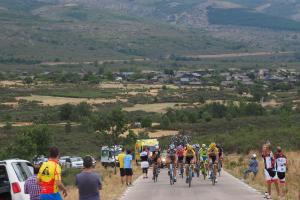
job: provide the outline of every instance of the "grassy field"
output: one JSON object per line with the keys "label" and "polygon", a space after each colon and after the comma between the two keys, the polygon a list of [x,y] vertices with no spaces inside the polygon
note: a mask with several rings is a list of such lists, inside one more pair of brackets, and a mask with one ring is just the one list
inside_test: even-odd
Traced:
{"label": "grassy field", "polygon": [[155,112],[160,113],[165,113],[167,110],[167,108],[177,108],[179,109],[184,107],[186,105],[183,103],[155,103],[151,104],[137,104],[132,107],[128,107],[124,108],[124,110],[129,112],[136,111]]}
{"label": "grassy field", "polygon": [[[285,152],[288,159],[288,164],[289,168],[286,179],[288,191],[287,192],[287,199],[292,200],[298,200],[299,196],[299,192],[300,184],[299,180],[300,176],[299,168],[300,162],[299,158],[300,152]],[[237,177],[242,178],[243,176],[243,171],[247,169],[248,161],[251,156],[250,154],[248,155],[230,155],[226,156],[225,161],[225,168],[232,174]],[[259,158],[259,172],[256,178],[252,179],[254,177],[249,177],[245,182],[249,184],[260,191],[264,192],[266,189],[265,185],[265,181],[263,171],[264,165],[263,167],[263,162],[261,158]],[[274,186],[272,191],[274,199],[278,199],[276,196],[276,192]],[[257,156],[261,154],[258,152],[250,152],[253,153],[257,153]]]}

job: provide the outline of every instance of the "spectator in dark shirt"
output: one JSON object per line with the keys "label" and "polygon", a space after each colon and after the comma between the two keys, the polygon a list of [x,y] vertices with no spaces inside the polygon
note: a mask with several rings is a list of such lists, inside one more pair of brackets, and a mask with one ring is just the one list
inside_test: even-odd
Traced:
{"label": "spectator in dark shirt", "polygon": [[84,167],[83,171],[79,174],[76,175],[76,186],[78,187],[79,191],[79,200],[100,200],[100,194],[99,190],[103,189],[102,188],[102,185],[100,179],[100,175],[94,172],[93,173],[92,166],[93,166],[92,159],[89,155],[84,158]]}
{"label": "spectator in dark shirt", "polygon": [[39,171],[40,167],[41,166],[35,166],[34,169],[34,175],[28,178],[25,182],[24,188],[25,194],[29,194],[30,196],[30,200],[40,200],[41,188],[37,181],[37,175]]}
{"label": "spectator in dark shirt", "polygon": [[244,179],[246,179],[249,173],[253,173],[254,174],[254,178],[256,177],[258,170],[258,162],[256,158],[257,157],[256,154],[253,154],[252,157],[249,162],[248,168],[244,173]]}

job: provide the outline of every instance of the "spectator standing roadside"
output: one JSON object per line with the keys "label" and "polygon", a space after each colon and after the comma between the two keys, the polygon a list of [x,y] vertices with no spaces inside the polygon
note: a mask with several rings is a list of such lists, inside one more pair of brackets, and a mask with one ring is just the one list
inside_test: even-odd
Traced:
{"label": "spectator standing roadside", "polygon": [[125,150],[126,149],[122,148],[122,152],[118,155],[119,166],[120,170],[121,181],[122,185],[124,184],[125,180],[125,173],[124,164],[124,160],[126,155]]}
{"label": "spectator standing roadside", "polygon": [[285,197],[287,189],[286,186],[286,180],[285,180],[287,169],[288,171],[287,159],[288,158],[284,155],[280,146],[277,146],[277,151],[275,155],[275,165],[277,173],[278,178],[279,180],[281,192],[281,197]]}
{"label": "spectator standing roadside", "polygon": [[127,153],[124,159],[124,166],[126,178],[126,185],[128,186],[132,186],[132,175],[133,177],[132,162],[133,158],[131,154],[131,150],[127,150]]}
{"label": "spectator standing roadside", "polygon": [[258,171],[258,162],[256,158],[257,158],[257,155],[255,154],[253,154],[249,162],[248,168],[244,173],[244,179],[247,179],[247,177],[249,173],[253,173],[254,175],[253,180],[256,176]]}
{"label": "spectator standing roadside", "polygon": [[39,171],[40,167],[41,166],[35,166],[34,169],[34,175],[28,178],[25,182],[24,188],[25,194],[29,194],[30,196],[30,200],[40,200],[41,188],[37,181],[37,175]]}
{"label": "spectator standing roadside", "polygon": [[142,171],[144,175],[143,177],[144,179],[146,178],[147,180],[148,176],[148,171],[149,165],[148,158],[149,160],[149,155],[147,151],[146,147],[144,147],[143,150],[140,155],[141,159],[141,165]]}
{"label": "spectator standing roadside", "polygon": [[79,200],[100,200],[100,195],[99,190],[103,189],[102,188],[102,185],[100,179],[100,175],[94,172],[93,171],[93,161],[91,156],[86,156],[84,159],[84,164],[83,162],[84,167],[83,171],[81,173],[76,175],[76,186],[78,187],[79,193]]}
{"label": "spectator standing roadside", "polygon": [[274,183],[278,196],[280,196],[280,192],[278,182],[278,178],[276,173],[275,164],[275,159],[273,153],[272,153],[270,144],[265,144],[264,146],[263,144],[262,157],[264,161],[264,170],[265,178],[267,186],[267,192],[265,192],[265,198],[267,199],[271,199],[271,189],[272,183]]}
{"label": "spectator standing roadside", "polygon": [[50,156],[47,162],[43,163],[41,167],[37,176],[37,180],[39,184],[41,187],[41,192],[40,199],[43,200],[62,200],[62,198],[60,192],[61,190],[65,198],[67,195],[67,191],[61,180],[61,168],[58,162],[59,155],[59,151],[56,147],[52,147],[51,149],[50,147]]}

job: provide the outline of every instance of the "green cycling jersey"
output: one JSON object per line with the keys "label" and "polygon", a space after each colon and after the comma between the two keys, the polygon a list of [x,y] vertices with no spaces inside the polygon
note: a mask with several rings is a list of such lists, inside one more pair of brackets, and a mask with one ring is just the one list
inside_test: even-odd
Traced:
{"label": "green cycling jersey", "polygon": [[201,148],[200,151],[200,155],[201,157],[205,157],[206,155],[206,158],[208,154],[207,153],[207,149],[205,148]]}

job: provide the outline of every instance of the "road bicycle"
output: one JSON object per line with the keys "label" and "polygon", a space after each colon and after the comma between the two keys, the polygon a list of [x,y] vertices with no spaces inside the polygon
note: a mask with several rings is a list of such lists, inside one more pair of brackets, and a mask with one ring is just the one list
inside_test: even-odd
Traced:
{"label": "road bicycle", "polygon": [[159,172],[158,165],[156,164],[154,164],[153,169],[153,181],[156,182],[158,181],[158,176]]}
{"label": "road bicycle", "polygon": [[174,183],[174,170],[173,163],[170,163],[169,168],[169,173],[170,181],[170,185],[173,185]]}
{"label": "road bicycle", "polygon": [[205,180],[207,176],[206,162],[205,161],[201,161],[200,166],[200,170],[202,175],[204,179]]}
{"label": "road bicycle", "polygon": [[213,187],[216,183],[216,179],[215,168],[216,167],[214,163],[212,163],[211,175],[210,176],[212,183]]}
{"label": "road bicycle", "polygon": [[187,184],[188,182],[189,187],[191,187],[192,180],[193,176],[193,168],[191,164],[190,163],[187,170],[188,170]]}

